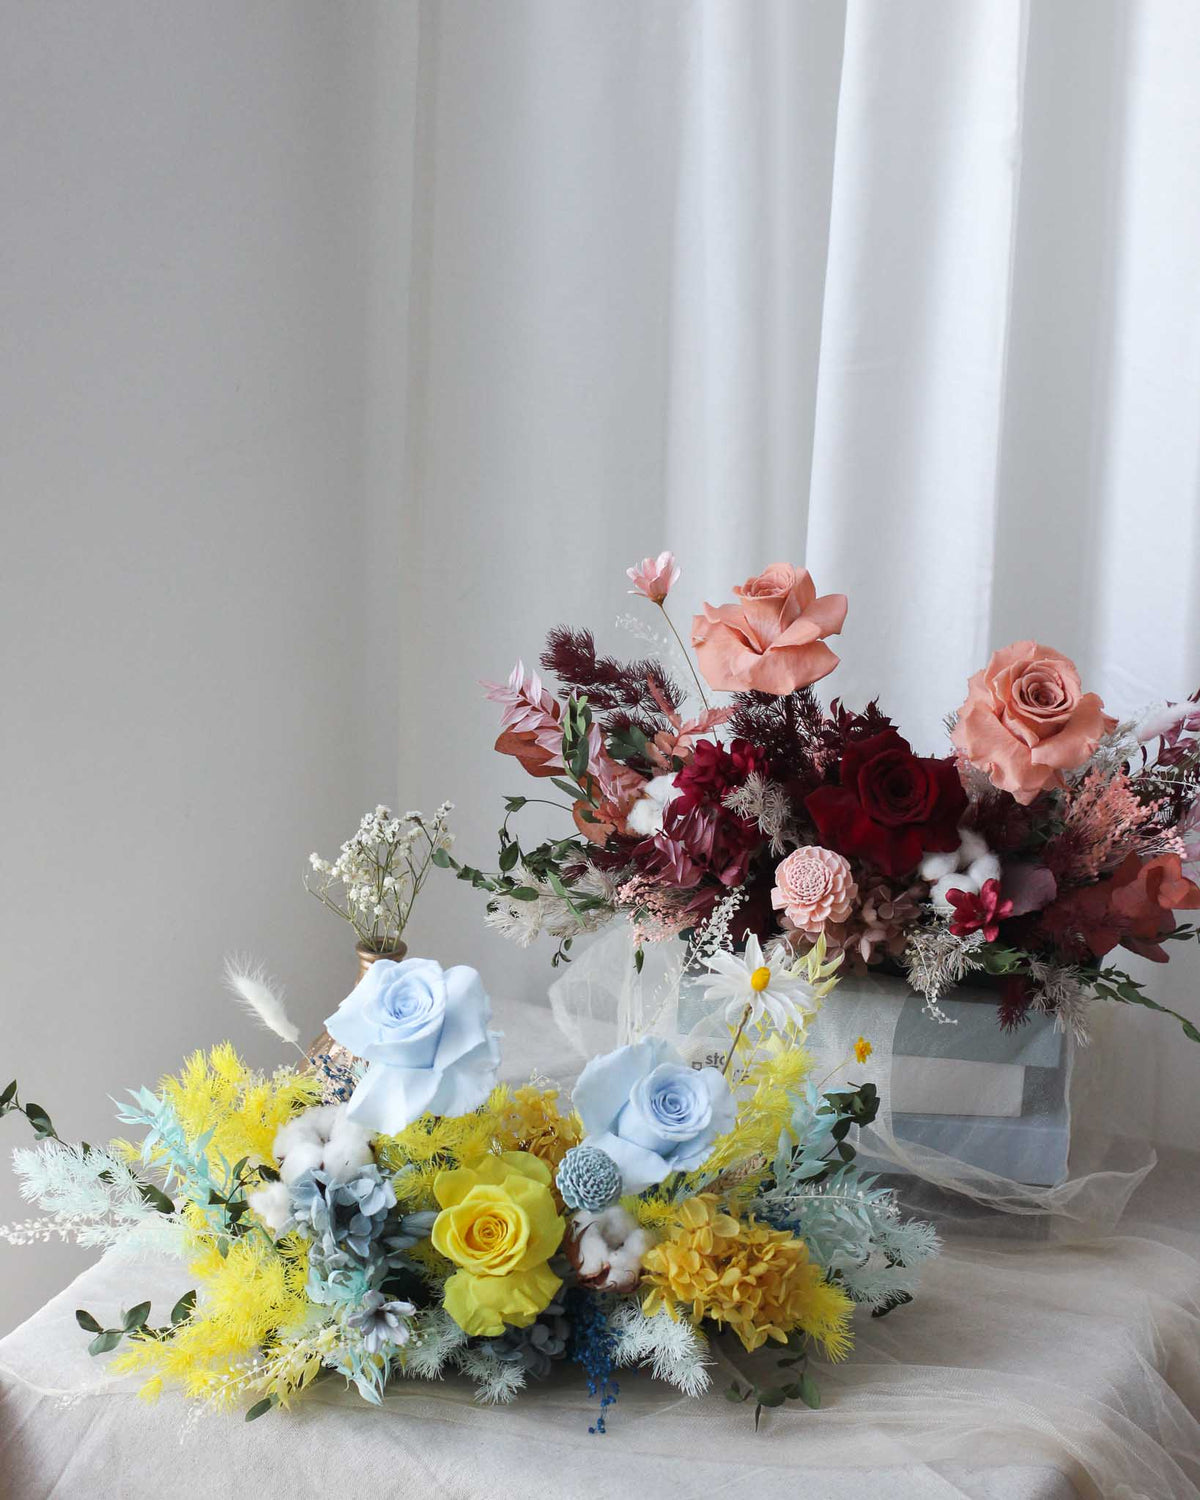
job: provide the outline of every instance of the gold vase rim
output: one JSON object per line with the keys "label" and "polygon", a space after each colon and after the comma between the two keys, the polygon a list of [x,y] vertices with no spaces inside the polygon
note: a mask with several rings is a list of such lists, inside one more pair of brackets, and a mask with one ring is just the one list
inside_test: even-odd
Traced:
{"label": "gold vase rim", "polygon": [[407,946],[403,941],[395,948],[383,950],[373,948],[361,942],[356,945],[356,952],[361,959],[369,961],[383,960],[400,960],[407,954]]}

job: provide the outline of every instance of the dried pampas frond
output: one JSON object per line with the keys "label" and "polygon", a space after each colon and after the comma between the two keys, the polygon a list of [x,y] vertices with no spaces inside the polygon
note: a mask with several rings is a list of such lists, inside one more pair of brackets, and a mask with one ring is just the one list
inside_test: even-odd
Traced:
{"label": "dried pampas frond", "polygon": [[234,957],[226,961],[224,980],[227,988],[262,1025],[286,1042],[299,1046],[299,1031],[287,1015],[281,989],[271,985],[262,966],[253,968],[245,961]]}

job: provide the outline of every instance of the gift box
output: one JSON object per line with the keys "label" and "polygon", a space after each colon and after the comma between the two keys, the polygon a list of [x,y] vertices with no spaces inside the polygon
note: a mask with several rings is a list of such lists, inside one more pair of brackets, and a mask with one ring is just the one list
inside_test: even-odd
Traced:
{"label": "gift box", "polygon": [[[872,1068],[884,1102],[880,1130],[886,1140],[889,1125],[902,1164],[906,1146],[929,1149],[979,1172],[1031,1187],[1052,1187],[1066,1179],[1070,1138],[1069,1087],[1073,1045],[1048,1016],[1034,1013],[1015,1030],[1001,1028],[995,991],[961,985],[939,1002],[937,1015],[900,977],[846,974],[810,1027],[810,1042],[825,1068],[836,1068],[850,1052],[857,1032],[873,1043]],[[896,1170],[896,1163],[878,1161],[881,1170]]]}
{"label": "gift box", "polygon": [[931,1148],[977,1168],[1020,1183],[1037,1186],[1057,1186],[1067,1175],[1070,1134],[1069,1102],[1070,1042],[1048,1016],[1035,1014],[1015,1030],[1000,1027],[995,996],[984,990],[958,989],[939,1006],[950,1023],[931,1018],[922,999],[895,980],[901,995],[892,1046],[891,1102],[893,1131],[897,1140]]}
{"label": "gift box", "polygon": [[[897,1142],[931,1149],[975,1169],[1028,1186],[1052,1187],[1066,1179],[1070,1136],[1068,1092],[1071,1043],[1048,1016],[1035,1014],[1013,1031],[1000,1027],[995,992],[961,985],[939,1005],[943,1021],[931,1015],[924,1000],[899,977],[846,974],[810,1028],[810,1042],[821,1059],[816,1074],[845,1067],[854,1033],[865,1033],[875,1052],[870,1071],[878,1071],[890,1054],[890,1070],[878,1082]],[[721,1026],[709,1015],[702,986],[689,975],[681,985],[679,1019],[683,1033],[698,1026],[713,1037],[712,1047],[722,1049]],[[878,1168],[895,1171],[895,1164],[878,1161]]]}

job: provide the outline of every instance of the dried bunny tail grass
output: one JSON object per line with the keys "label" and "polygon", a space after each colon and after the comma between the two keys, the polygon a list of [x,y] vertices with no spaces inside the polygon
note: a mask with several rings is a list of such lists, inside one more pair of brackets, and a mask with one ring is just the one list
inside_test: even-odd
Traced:
{"label": "dried bunny tail grass", "polygon": [[226,986],[236,999],[267,1029],[291,1045],[299,1046],[299,1031],[287,1015],[282,988],[269,982],[262,966],[251,967],[249,962],[235,956],[226,960],[224,980]]}

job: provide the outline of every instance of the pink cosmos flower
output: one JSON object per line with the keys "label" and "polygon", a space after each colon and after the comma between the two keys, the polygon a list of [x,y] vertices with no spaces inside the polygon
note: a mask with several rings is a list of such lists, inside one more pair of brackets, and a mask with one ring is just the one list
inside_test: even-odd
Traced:
{"label": "pink cosmos flower", "polygon": [[629,593],[640,594],[658,605],[662,605],[666,599],[670,590],[678,580],[680,573],[672,552],[664,551],[655,558],[644,558],[640,566],[627,569],[627,575],[635,586]]}
{"label": "pink cosmos flower", "polygon": [[836,852],[817,846],[804,846],[790,853],[776,868],[774,888],[771,893],[772,907],[783,910],[791,925],[815,940],[828,922],[843,923],[849,917],[858,891],[849,862]]}
{"label": "pink cosmos flower", "polygon": [[822,679],[837,666],[839,658],[824,644],[824,637],[841,632],[848,606],[845,595],[818,596],[809,572],[778,562],[733,590],[739,601],[715,607],[705,602],[702,613],[693,618],[692,641],[702,674],[714,689],[738,692],[750,689],[781,696]]}

